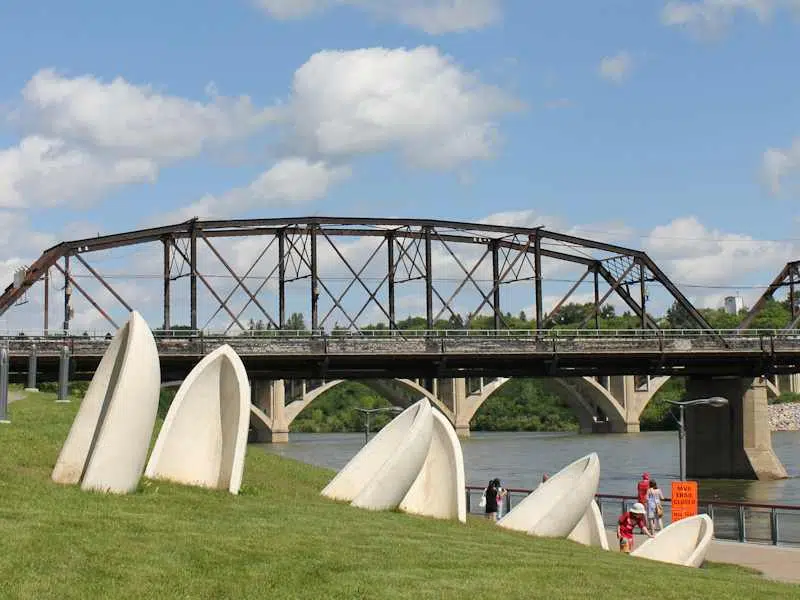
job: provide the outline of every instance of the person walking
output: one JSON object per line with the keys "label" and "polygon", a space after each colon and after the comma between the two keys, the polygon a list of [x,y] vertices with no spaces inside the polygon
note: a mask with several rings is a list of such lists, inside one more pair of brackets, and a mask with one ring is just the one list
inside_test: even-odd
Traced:
{"label": "person walking", "polygon": [[498,491],[494,479],[489,481],[487,487],[484,491],[485,505],[485,513],[487,518],[492,521],[497,521],[498,501]]}
{"label": "person walking", "polygon": [[658,525],[658,531],[663,530],[663,508],[662,504],[664,496],[658,485],[656,480],[652,479],[649,482],[649,488],[647,492],[647,507],[648,527],[654,534],[656,530],[656,525]]}
{"label": "person walking", "polygon": [[507,495],[507,490],[502,487],[500,479],[495,477],[494,481],[495,487],[497,491],[497,513],[496,517],[498,521],[502,517],[505,498]]}
{"label": "person walking", "polygon": [[644,472],[642,475],[642,479],[638,482],[637,487],[637,492],[638,502],[644,505],[647,501],[647,493],[649,489],[649,481],[650,477],[648,472]]}
{"label": "person walking", "polygon": [[617,535],[619,542],[621,552],[625,553],[629,553],[633,550],[634,544],[634,528],[638,526],[641,532],[650,537],[654,537],[646,525],[645,512],[645,506],[641,503],[637,502],[632,506],[630,510],[625,512],[619,517],[617,529]]}

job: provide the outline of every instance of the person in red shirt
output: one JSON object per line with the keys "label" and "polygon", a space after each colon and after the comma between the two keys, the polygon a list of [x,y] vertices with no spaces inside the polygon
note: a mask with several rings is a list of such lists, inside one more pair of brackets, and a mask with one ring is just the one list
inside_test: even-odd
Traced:
{"label": "person in red shirt", "polygon": [[642,479],[638,482],[637,488],[638,500],[639,503],[645,504],[647,500],[647,494],[649,487],[649,481],[650,477],[648,472],[644,472],[642,475]]}
{"label": "person in red shirt", "polygon": [[643,504],[637,502],[632,506],[630,510],[622,514],[618,520],[617,535],[620,545],[620,552],[629,553],[633,550],[634,542],[634,528],[639,527],[642,533],[652,538],[653,535],[646,526],[645,517],[646,512]]}

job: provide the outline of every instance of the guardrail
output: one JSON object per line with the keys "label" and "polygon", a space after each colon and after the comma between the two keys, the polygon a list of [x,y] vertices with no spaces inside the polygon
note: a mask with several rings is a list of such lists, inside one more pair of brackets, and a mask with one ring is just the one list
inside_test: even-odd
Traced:
{"label": "guardrail", "polygon": [[[777,545],[800,546],[800,506],[738,502],[716,500],[700,499],[698,503],[698,511],[711,517],[714,521],[714,538],[733,541]],[[606,527],[616,528],[618,516],[628,510],[633,503],[639,501],[633,496],[597,494],[595,498],[601,510]],[[514,488],[507,488],[502,514],[505,514],[533,490]],[[479,515],[482,511],[478,506],[478,501],[485,488],[480,486],[466,486],[467,511]],[[671,498],[665,498],[663,503],[664,513],[663,521],[665,526],[671,521]]]}
{"label": "guardrail", "polygon": [[[734,339],[770,337],[780,339],[800,339],[800,330],[764,329],[720,329],[714,330],[696,329],[502,329],[383,329],[339,330],[314,330],[268,329],[243,331],[233,334],[211,330],[166,330],[154,329],[153,334],[156,339],[218,338],[223,339],[260,338],[375,338],[379,339],[410,338],[537,338],[587,339],[610,338],[641,339],[695,339],[709,336]],[[41,330],[7,330],[0,330],[0,339],[104,339],[112,335],[111,331],[88,331],[77,334],[51,330],[46,334]]]}
{"label": "guardrail", "polygon": [[[335,332],[320,332],[289,330],[265,330],[244,335],[226,336],[204,332],[156,330],[155,335],[160,354],[195,356],[202,355],[224,343],[232,346],[239,354],[264,356],[303,355],[356,355],[363,354],[389,356],[460,355],[584,356],[600,353],[617,356],[685,357],[689,355],[715,354],[740,355],[758,359],[778,356],[784,362],[800,355],[800,331],[755,330],[736,331],[674,330],[653,331],[649,330],[466,330]],[[87,334],[76,336],[38,336],[26,335],[0,336],[0,346],[7,348],[13,356],[32,354],[34,343],[39,354],[56,354],[66,345],[72,355],[101,355],[112,338],[111,332],[99,336]]]}

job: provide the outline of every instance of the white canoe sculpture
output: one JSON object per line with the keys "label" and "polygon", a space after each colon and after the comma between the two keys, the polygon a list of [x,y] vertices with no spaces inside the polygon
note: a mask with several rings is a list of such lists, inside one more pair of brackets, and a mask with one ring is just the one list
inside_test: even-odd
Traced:
{"label": "white canoe sculpture", "polygon": [[372,510],[390,510],[398,507],[416,479],[427,458],[433,431],[432,409],[427,399],[422,399],[401,413],[386,426],[356,454],[323,490],[321,494],[332,499],[350,501],[352,505]]}
{"label": "white canoe sculpture", "polygon": [[419,474],[398,508],[405,512],[442,519],[455,519],[466,523],[465,477],[464,470],[463,455],[460,443],[453,427],[447,418],[438,410],[432,408],[433,431],[430,445],[426,459]]}
{"label": "white canoe sculpture", "polygon": [[608,540],[601,512],[596,500],[592,500],[583,516],[576,526],[568,536],[568,539],[589,546],[594,546],[602,548],[604,550],[609,550]]}
{"label": "white canoe sculpture", "polygon": [[703,563],[713,537],[713,520],[707,515],[703,514],[690,517],[677,521],[665,528],[653,538],[647,540],[630,554],[633,556],[691,567],[700,567]]}
{"label": "white canoe sculpture", "polygon": [[132,312],[127,323],[118,330],[94,374],[53,470],[52,479],[58,483],[73,484],[80,483],[82,489],[122,493],[128,493],[136,488],[146,460],[158,406],[160,378],[160,368],[157,348],[152,333],[143,318],[136,312]]}
{"label": "white canoe sculpture", "polygon": [[538,486],[534,491],[511,510],[508,514],[498,521],[499,526],[542,537],[567,537],[576,527],[581,520],[597,491],[600,470],[599,459],[596,453],[592,453],[575,461]]}
{"label": "white canoe sculpture", "polygon": [[250,386],[245,368],[240,358],[230,346],[223,345],[204,357],[189,374],[176,393],[158,437],[145,473],[148,478],[168,480],[185,484],[226,490],[237,495],[242,481],[250,412]]}

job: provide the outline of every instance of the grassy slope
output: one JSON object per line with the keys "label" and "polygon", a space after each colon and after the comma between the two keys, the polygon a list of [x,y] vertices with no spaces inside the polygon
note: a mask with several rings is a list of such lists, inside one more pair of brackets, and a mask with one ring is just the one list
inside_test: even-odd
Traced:
{"label": "grassy slope", "polygon": [[500,530],[479,518],[471,519],[467,526],[393,513],[372,513],[322,499],[318,492],[330,478],[331,472],[251,450],[248,454],[244,487],[240,496],[154,482],[143,482],[139,493],[121,497],[99,495],[53,484],[48,477],[78,404],[56,405],[50,395],[35,394],[11,405],[12,425],[0,428],[0,596],[4,598],[407,598],[411,599],[488,597],[517,598],[634,598],[648,585],[648,594],[663,600],[674,598],[797,598],[797,587],[771,583],[737,568],[718,565],[698,571],[632,559],[613,552],[604,553],[559,540],[543,540]]}

